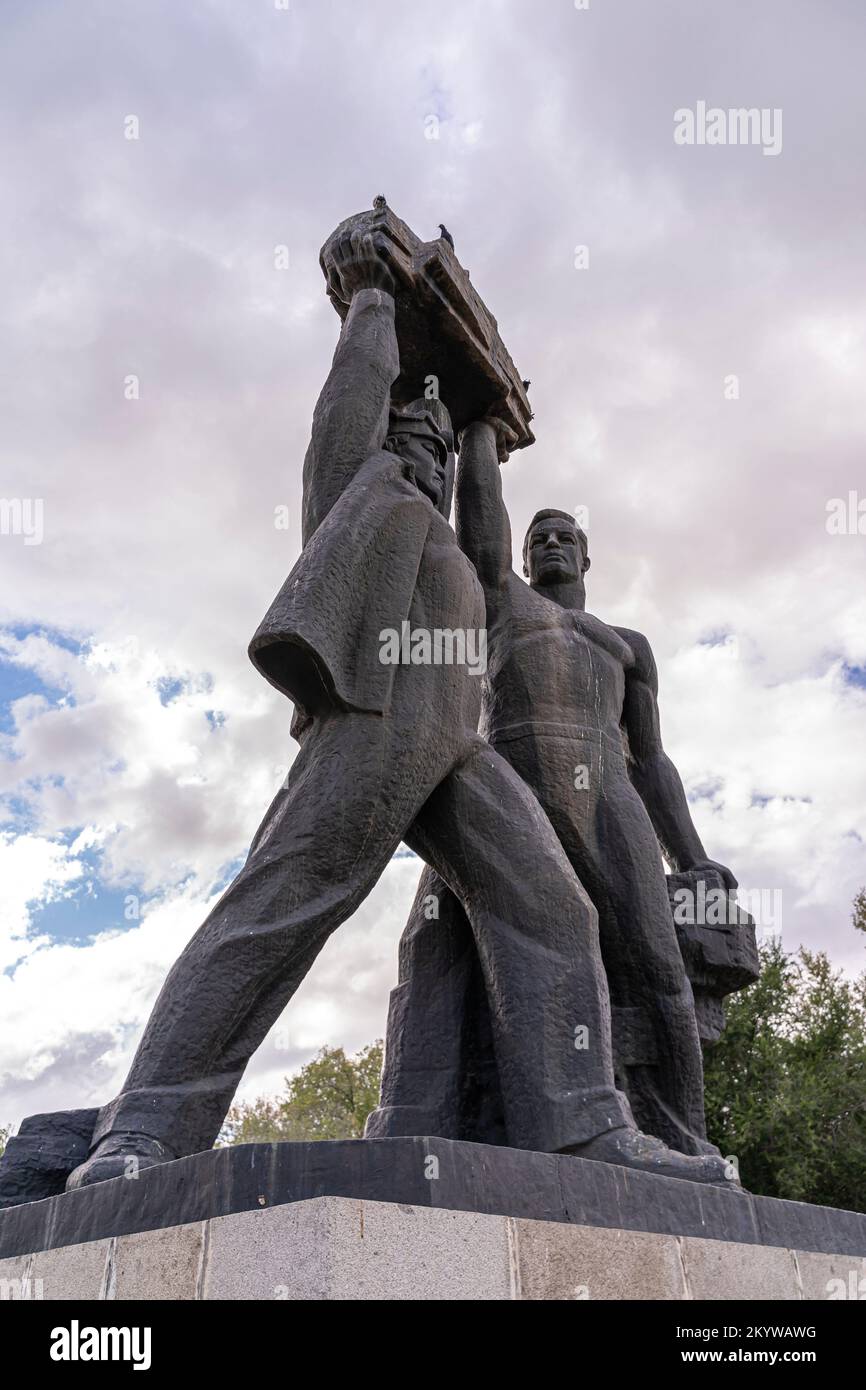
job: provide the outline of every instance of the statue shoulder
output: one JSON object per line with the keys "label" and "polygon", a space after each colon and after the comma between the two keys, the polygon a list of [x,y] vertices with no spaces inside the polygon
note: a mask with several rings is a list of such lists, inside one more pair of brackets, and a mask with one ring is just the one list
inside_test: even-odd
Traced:
{"label": "statue shoulder", "polygon": [[630,671],[631,675],[643,681],[656,691],[658,687],[657,667],[649,641],[643,634],[638,631],[615,625],[613,629],[630,648],[634,657],[634,664]]}
{"label": "statue shoulder", "polygon": [[536,596],[528,584],[512,567],[508,572],[496,598],[495,611],[500,628],[516,623],[520,628],[538,619],[539,604]]}

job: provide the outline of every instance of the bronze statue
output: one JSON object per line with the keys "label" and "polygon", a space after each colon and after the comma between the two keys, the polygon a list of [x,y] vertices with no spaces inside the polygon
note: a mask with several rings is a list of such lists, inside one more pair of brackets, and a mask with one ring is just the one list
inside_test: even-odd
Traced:
{"label": "bronze statue", "polygon": [[[454,447],[448,411],[436,400],[394,398],[402,370],[395,321],[395,275],[382,234],[351,224],[328,244],[328,292],[346,314],[331,370],[317,405],[304,470],[304,550],[251,643],[252,660],[271,683],[295,703],[300,752],[254,839],[246,864],[174,965],[161,992],[120,1095],[100,1111],[89,1157],[71,1174],[68,1186],[77,1187],[190,1153],[212,1145],[246,1064],[297,989],[328,937],[363,902],[402,839],[419,852],[457,895],[469,920],[484,980],[509,1143],[518,1147],[569,1152],[701,1181],[724,1182],[724,1165],[715,1155],[683,1157],[640,1133],[614,1079],[608,994],[599,946],[597,916],[547,818],[524,780],[478,731],[481,683],[464,664],[383,664],[380,635],[385,628],[479,631],[485,628],[485,591],[448,521]],[[488,448],[491,428],[481,424],[467,436]],[[590,1045],[574,1047],[575,1029],[584,1030]]]}
{"label": "bronze statue", "polygon": [[[502,494],[498,460],[508,449],[511,431],[495,419],[470,424],[461,438],[456,495],[457,536],[483,584],[487,609],[488,659],[481,728],[490,743],[534,791],[599,915],[600,942],[613,1008],[617,1084],[627,1093],[640,1126],[686,1154],[719,1153],[706,1139],[701,1051],[692,992],[677,939],[660,846],[673,869],[737,885],[730,870],[708,859],[690,815],[682,784],[660,741],[656,668],[647,639],[632,630],[610,626],[586,612],[587,538],[570,514],[548,508],[534,516],[523,545],[525,581],[512,570],[510,525]],[[368,1135],[423,1133],[508,1143],[496,1092],[496,1069],[471,939],[460,904],[430,869],[424,873],[401,948],[400,983],[393,994],[381,1107],[368,1120]]]}

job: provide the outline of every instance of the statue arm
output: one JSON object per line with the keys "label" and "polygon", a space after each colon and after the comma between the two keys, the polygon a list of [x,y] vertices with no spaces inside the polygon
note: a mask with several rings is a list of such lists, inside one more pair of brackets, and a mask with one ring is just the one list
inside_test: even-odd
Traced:
{"label": "statue arm", "polygon": [[391,388],[400,371],[395,322],[395,304],[390,273],[375,249],[371,238],[354,236],[337,249],[338,258],[332,274],[339,284],[341,298],[350,302],[330,371],[314,411],[311,440],[305,457],[303,483],[303,544],[310,538],[367,458],[383,445],[387,435]]}
{"label": "statue arm", "polygon": [[662,744],[658,704],[658,680],[656,666],[649,643],[641,634],[617,627],[616,631],[631,647],[635,655],[635,665],[627,671],[623,721],[629,744],[631,779],[645,806],[665,856],[674,871],[707,868],[718,869],[728,888],[736,888],[736,880],[729,869],[708,859],[692,819],[682,782],[675,766],[665,752]]}
{"label": "statue arm", "polygon": [[495,604],[511,570],[511,526],[502,493],[499,459],[506,447],[496,420],[478,420],[469,424],[462,433],[455,489],[456,531],[459,545],[474,565],[488,601],[488,608]]}

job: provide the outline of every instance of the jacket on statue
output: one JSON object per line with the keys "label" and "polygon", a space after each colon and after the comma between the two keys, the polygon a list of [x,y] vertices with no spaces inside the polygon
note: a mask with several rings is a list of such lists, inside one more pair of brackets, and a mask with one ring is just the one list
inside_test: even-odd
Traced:
{"label": "jacket on statue", "polygon": [[250,659],[267,680],[310,715],[335,704],[350,710],[384,713],[388,708],[396,666],[381,662],[379,633],[408,619],[428,532],[436,513],[408,476],[403,460],[382,449],[369,456],[308,541],[249,645]]}

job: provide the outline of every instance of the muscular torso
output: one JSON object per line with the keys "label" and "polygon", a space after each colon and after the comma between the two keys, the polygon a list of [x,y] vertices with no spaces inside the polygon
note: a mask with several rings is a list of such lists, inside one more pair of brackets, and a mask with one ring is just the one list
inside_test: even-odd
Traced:
{"label": "muscular torso", "polygon": [[512,573],[489,635],[489,669],[485,684],[483,732],[489,736],[530,722],[534,727],[569,725],[619,740],[627,671],[635,663],[632,649],[613,627],[585,612],[567,610],[540,595]]}

